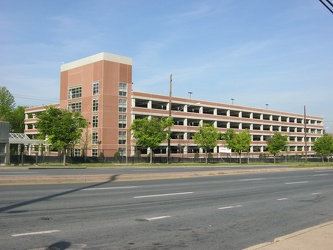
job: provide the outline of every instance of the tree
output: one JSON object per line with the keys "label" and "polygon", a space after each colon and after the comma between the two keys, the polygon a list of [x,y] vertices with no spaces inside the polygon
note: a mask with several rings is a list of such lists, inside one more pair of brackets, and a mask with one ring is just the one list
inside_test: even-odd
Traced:
{"label": "tree", "polygon": [[56,148],[63,150],[63,165],[66,165],[66,149],[72,144],[76,144],[77,140],[81,138],[82,131],[87,125],[87,121],[82,117],[80,113],[76,112],[73,113],[67,110],[60,109],[50,106],[43,112],[38,116],[38,121],[36,122],[36,126],[42,138],[47,138],[50,143]]}
{"label": "tree", "polygon": [[323,162],[324,162],[324,158],[326,155],[326,157],[330,156],[333,152],[333,137],[331,136],[326,133],[321,137],[317,138],[313,145],[313,150],[317,152],[321,157]]}
{"label": "tree", "polygon": [[219,134],[217,128],[216,129],[213,125],[204,123],[202,127],[201,125],[199,131],[194,134],[193,139],[194,139],[194,143],[198,145],[198,147],[199,147],[205,150],[205,154],[206,164],[208,161],[207,153],[209,149],[213,149],[217,145],[217,141],[219,138]]}
{"label": "tree", "polygon": [[267,149],[274,157],[274,163],[276,162],[275,157],[276,159],[276,155],[280,153],[280,151],[286,148],[288,136],[283,136],[281,133],[276,131],[274,135],[267,140]]}
{"label": "tree", "polygon": [[9,121],[11,130],[11,132],[18,133],[23,133],[24,131],[24,126],[25,108],[27,107],[23,106],[18,106],[10,113],[9,117]]}
{"label": "tree", "polygon": [[151,117],[151,119],[146,118],[140,119],[135,119],[130,128],[132,132],[133,137],[137,139],[136,145],[145,148],[150,148],[150,163],[152,163],[153,150],[157,148],[163,141],[167,139],[170,134],[170,129],[173,125],[173,117],[165,118],[161,118]]}
{"label": "tree", "polygon": [[224,139],[226,141],[227,145],[227,147],[233,151],[238,153],[239,157],[239,162],[241,165],[241,158],[242,152],[248,152],[251,142],[251,136],[248,130],[243,131],[237,134],[233,129],[228,129],[226,133],[222,135],[222,139]]}
{"label": "tree", "polygon": [[13,96],[6,87],[2,86],[0,86],[0,120],[7,121],[9,121],[10,115],[10,113],[14,110],[15,106],[15,100]]}

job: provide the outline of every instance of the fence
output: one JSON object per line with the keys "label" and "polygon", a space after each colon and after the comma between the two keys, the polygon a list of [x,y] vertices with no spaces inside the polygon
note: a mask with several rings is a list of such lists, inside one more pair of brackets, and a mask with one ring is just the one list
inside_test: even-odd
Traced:
{"label": "fence", "polygon": [[[32,165],[43,164],[47,163],[62,164],[63,160],[62,156],[50,156],[28,155],[11,155],[10,160],[11,164],[16,165]],[[126,156],[120,157],[71,157],[66,157],[66,162],[70,164],[82,164],[86,163],[90,164],[95,163],[99,163],[122,164],[126,163]],[[194,158],[174,157],[170,157],[170,163],[205,163],[207,159],[203,158]],[[234,164],[239,163],[239,157],[223,157],[221,158],[208,158],[207,162],[211,164],[225,163],[229,163]],[[273,157],[255,158],[251,158],[243,157],[241,160],[242,163],[274,163]],[[276,158],[276,163],[300,162],[304,162],[304,157],[298,156],[281,156]],[[149,163],[150,159],[149,157],[127,157],[127,164],[145,163]],[[153,157],[153,163],[167,163],[167,157]],[[322,159],[318,157],[308,157],[307,160],[309,162],[321,162]]]}

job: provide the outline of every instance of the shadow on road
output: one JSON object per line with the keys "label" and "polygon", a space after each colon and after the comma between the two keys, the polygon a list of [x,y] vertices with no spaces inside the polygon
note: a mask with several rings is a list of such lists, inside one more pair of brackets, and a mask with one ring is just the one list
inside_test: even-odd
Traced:
{"label": "shadow on road", "polygon": [[59,241],[61,242],[57,242],[47,247],[46,250],[63,250],[68,249],[71,245],[71,243],[66,241]]}
{"label": "shadow on road", "polygon": [[5,207],[1,208],[0,209],[0,213],[6,212],[6,211],[31,204],[43,201],[49,200],[53,198],[68,194],[76,192],[81,190],[84,189],[96,187],[101,185],[115,181],[120,174],[116,175],[112,175],[109,180],[104,182],[82,187],[72,190],[67,191],[60,193],[47,196],[28,201],[22,202]]}

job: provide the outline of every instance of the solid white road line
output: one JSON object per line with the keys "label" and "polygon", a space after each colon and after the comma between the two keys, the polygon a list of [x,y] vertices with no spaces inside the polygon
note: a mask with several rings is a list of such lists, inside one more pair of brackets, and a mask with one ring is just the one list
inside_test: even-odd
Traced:
{"label": "solid white road line", "polygon": [[242,205],[237,205],[235,206],[229,206],[218,208],[218,209],[222,210],[226,209],[237,208],[242,207]]}
{"label": "solid white road line", "polygon": [[289,198],[279,198],[281,199],[277,199],[277,201],[289,200],[287,199]]}
{"label": "solid white road line", "polygon": [[112,187],[96,188],[91,188],[81,189],[86,191],[97,190],[101,190],[116,189],[126,189],[137,188],[137,186],[126,186],[122,187]]}
{"label": "solid white road line", "polygon": [[167,196],[182,195],[188,194],[192,194],[195,192],[184,192],[180,193],[174,193],[162,194],[154,195],[138,196],[132,198],[143,198],[158,197]]}
{"label": "solid white road line", "polygon": [[47,231],[33,232],[28,233],[16,234],[12,235],[12,237],[24,236],[31,235],[47,234],[58,232],[61,230],[49,230],[51,231]]}
{"label": "solid white road line", "polygon": [[254,178],[250,179],[239,179],[238,181],[242,182],[249,181],[253,181],[264,180],[267,178]]}
{"label": "solid white road line", "polygon": [[307,183],[310,181],[302,181],[298,182],[294,182],[284,183],[287,185],[296,184],[300,184]]}

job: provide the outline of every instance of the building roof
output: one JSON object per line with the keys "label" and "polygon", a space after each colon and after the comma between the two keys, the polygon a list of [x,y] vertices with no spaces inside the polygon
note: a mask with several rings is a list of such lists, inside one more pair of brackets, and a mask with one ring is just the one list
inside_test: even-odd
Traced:
{"label": "building roof", "polygon": [[71,62],[64,64],[61,65],[61,72],[65,71],[82,66],[104,60],[107,61],[115,62],[123,64],[132,65],[132,58],[103,52]]}

